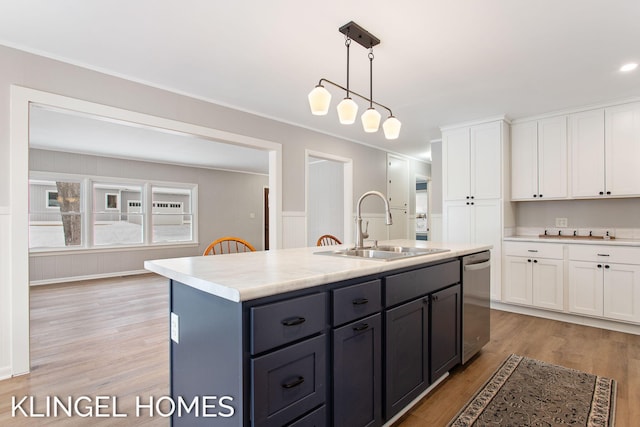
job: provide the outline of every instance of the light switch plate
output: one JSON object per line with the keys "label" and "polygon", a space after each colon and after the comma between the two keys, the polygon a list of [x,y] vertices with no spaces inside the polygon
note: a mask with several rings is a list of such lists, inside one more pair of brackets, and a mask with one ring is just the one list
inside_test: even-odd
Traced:
{"label": "light switch plate", "polygon": [[171,311],[170,318],[170,332],[171,338],[174,342],[179,343],[179,317],[176,313],[172,312]]}

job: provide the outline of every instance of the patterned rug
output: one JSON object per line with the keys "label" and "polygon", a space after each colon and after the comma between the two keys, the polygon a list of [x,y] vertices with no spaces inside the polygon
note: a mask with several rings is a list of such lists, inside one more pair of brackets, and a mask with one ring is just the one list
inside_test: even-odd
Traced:
{"label": "patterned rug", "polygon": [[512,354],[449,424],[450,427],[473,426],[580,426],[593,427],[597,426],[610,427],[614,425],[616,384],[614,380]]}

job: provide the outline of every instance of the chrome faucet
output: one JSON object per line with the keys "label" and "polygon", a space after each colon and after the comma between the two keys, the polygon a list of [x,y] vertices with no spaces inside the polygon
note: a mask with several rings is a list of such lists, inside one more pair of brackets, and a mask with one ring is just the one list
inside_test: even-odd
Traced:
{"label": "chrome faucet", "polygon": [[359,249],[364,247],[364,239],[369,237],[367,231],[363,232],[362,227],[361,205],[363,200],[368,196],[373,195],[380,197],[384,201],[386,214],[386,225],[392,225],[392,218],[388,201],[386,197],[381,193],[377,191],[368,191],[363,194],[359,199],[357,203],[356,216],[356,239],[355,248]]}

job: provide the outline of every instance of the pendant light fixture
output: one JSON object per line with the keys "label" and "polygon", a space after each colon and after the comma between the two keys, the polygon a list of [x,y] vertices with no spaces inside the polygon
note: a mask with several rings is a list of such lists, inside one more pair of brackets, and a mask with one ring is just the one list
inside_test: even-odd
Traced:
{"label": "pendant light fixture", "polygon": [[[312,114],[317,115],[327,115],[331,100],[331,94],[322,84],[327,83],[347,92],[345,98],[338,104],[337,108],[340,124],[353,124],[359,107],[351,97],[352,94],[368,102],[369,106],[360,118],[365,132],[370,133],[377,132],[379,128],[381,117],[380,113],[374,108],[374,104],[389,111],[389,115],[382,126],[386,139],[393,140],[399,137],[401,122],[393,114],[391,109],[373,100],[372,66],[374,57],[373,52],[373,47],[381,42],[378,39],[363,28],[352,21],[339,28],[339,31],[345,35],[345,45],[347,49],[347,84],[346,88],[329,80],[321,78],[317,86],[309,93],[308,98]],[[349,77],[350,45],[353,40],[369,50],[368,56],[370,64],[370,96],[366,97],[349,89]]]}

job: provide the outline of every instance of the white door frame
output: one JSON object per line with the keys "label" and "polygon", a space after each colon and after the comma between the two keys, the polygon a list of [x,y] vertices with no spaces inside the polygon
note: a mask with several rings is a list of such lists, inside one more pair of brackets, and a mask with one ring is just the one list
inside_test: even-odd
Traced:
{"label": "white door frame", "polygon": [[268,152],[269,159],[270,215],[270,248],[281,248],[282,164],[282,146],[278,143],[177,121],[27,88],[12,84],[10,94],[10,180],[9,220],[11,229],[8,241],[0,242],[0,253],[5,253],[9,255],[7,262],[10,271],[4,276],[8,281],[0,285],[10,287],[10,313],[9,337],[3,337],[0,333],[0,346],[8,345],[11,361],[11,376],[28,373],[30,369],[29,278],[28,218],[29,134],[29,105],[33,103],[101,116],[194,135],[221,142],[253,148]]}
{"label": "white door frame", "polygon": [[[305,241],[308,241],[309,189],[309,158],[312,157],[338,162],[343,164],[343,188],[344,223],[343,227],[344,231],[344,239],[343,243],[348,244],[353,243],[353,220],[352,216],[353,202],[353,159],[342,157],[331,154],[305,149],[305,237]],[[307,245],[312,245],[316,242],[307,242]]]}

